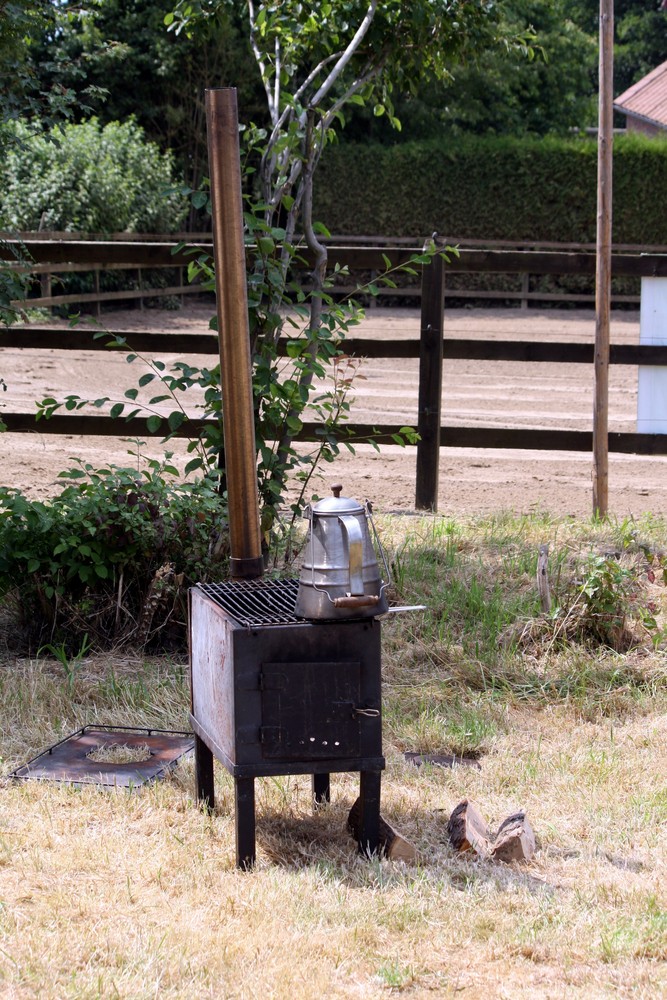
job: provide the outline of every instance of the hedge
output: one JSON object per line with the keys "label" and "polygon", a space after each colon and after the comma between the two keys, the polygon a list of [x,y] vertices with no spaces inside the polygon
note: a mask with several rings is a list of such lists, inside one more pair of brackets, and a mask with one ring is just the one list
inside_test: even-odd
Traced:
{"label": "hedge", "polygon": [[[315,213],[335,235],[369,235],[422,238],[434,232],[462,239],[595,243],[596,233],[597,145],[591,138],[535,139],[469,137],[383,146],[371,144],[342,144],[327,148],[316,177]],[[627,135],[617,136],[614,143],[613,242],[652,246],[667,245],[667,139]]]}

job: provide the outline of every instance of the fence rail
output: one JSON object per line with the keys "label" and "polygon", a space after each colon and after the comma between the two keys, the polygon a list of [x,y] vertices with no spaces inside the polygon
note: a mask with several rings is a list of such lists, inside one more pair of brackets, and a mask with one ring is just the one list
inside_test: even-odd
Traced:
{"label": "fence rail", "polygon": [[[179,334],[140,331],[132,332],[105,331],[103,338],[95,331],[79,329],[58,329],[36,326],[15,326],[0,332],[0,347],[16,349],[53,349],[73,351],[95,351],[122,350],[124,338],[133,352],[143,354],[157,353],[182,354],[185,347],[190,355],[217,355],[219,351],[217,334],[188,333],[186,338]],[[493,341],[463,338],[447,338],[442,341],[443,360],[468,360],[591,364],[594,359],[594,345],[587,343],[498,340]],[[345,340],[345,353],[361,357],[375,359],[414,359],[420,356],[420,340],[381,340],[349,336]],[[667,366],[667,345],[645,345],[611,344],[610,349],[610,364]],[[287,357],[288,337],[278,343],[278,352]]]}
{"label": "fence rail", "polygon": [[[346,353],[372,358],[420,358],[418,429],[421,438],[417,450],[417,507],[436,509],[440,447],[451,447],[592,451],[592,431],[440,426],[442,362],[450,359],[591,364],[595,353],[593,344],[445,339],[442,335],[443,308],[447,298],[446,283],[448,273],[487,273],[547,275],[595,275],[595,255],[585,250],[464,249],[446,261],[438,259],[423,269],[421,285],[403,293],[421,298],[421,331],[419,341],[346,339]],[[191,257],[186,248],[162,242],[25,240],[25,244],[37,266],[61,267],[183,267]],[[79,329],[55,330],[37,326],[19,326],[0,333],[0,347],[71,350],[106,350],[116,337],[127,338],[133,352],[217,355],[218,340],[214,334],[113,333],[95,340],[92,332]],[[134,437],[152,434],[144,417],[114,420],[101,414],[65,413],[37,423],[34,414],[2,412],[2,418],[9,431]],[[406,246],[361,246],[329,247],[329,261],[365,273],[383,269],[388,258],[393,266],[408,262],[418,248]],[[637,252],[614,253],[611,274],[620,277],[667,276],[667,254]],[[608,433],[609,452],[649,455],[667,455],[667,434]],[[610,364],[667,366],[667,347],[640,345],[611,345]],[[352,438],[362,440],[371,436],[379,443],[391,443],[399,426],[359,424],[349,428]],[[191,436],[201,431],[203,420],[191,419],[180,428],[177,436]],[[306,423],[298,437],[302,440],[316,440],[322,427]],[[0,256],[11,256],[11,240],[0,246]],[[210,246],[199,244],[210,253]]]}
{"label": "fence rail", "polygon": [[[40,276],[43,291],[51,275],[91,272],[99,283],[99,273],[116,270],[137,271],[137,284],[143,285],[143,271],[177,268],[181,276],[178,284],[166,287],[150,286],[114,291],[100,291],[59,294],[42,294],[30,297],[29,304],[35,308],[76,304],[96,304],[171,295],[197,294],[202,288],[183,282],[183,271],[197,249],[212,254],[209,234],[197,234],[204,238],[187,243],[152,240],[102,239],[75,240],[62,238],[6,237],[0,240],[0,258],[25,271]],[[534,276],[593,278],[595,273],[595,254],[585,245],[568,245],[567,249],[518,249],[503,243],[501,248],[462,247],[457,256],[452,254],[445,269],[446,275],[485,274],[511,275],[520,278],[521,289],[455,287],[444,293],[456,298],[467,299],[518,301],[522,307],[541,302],[594,302],[594,296],[589,292],[530,290],[529,279]],[[395,266],[406,263],[421,248],[409,245],[363,246],[351,242],[351,245],[329,245],[329,262],[345,265],[352,271],[376,272],[384,270],[386,258]],[[612,278],[638,278],[648,274],[667,275],[667,253],[618,247],[612,258]],[[416,285],[396,288],[380,288],[380,296],[421,298],[421,288]],[[637,304],[640,298],[633,294],[614,294],[612,303]],[[16,254],[28,255],[27,262],[16,261]]]}

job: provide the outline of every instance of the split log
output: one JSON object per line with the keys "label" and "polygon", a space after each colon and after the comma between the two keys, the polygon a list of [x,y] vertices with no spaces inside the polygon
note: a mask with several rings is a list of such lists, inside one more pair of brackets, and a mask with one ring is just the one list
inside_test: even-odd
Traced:
{"label": "split log", "polygon": [[536,843],[534,833],[524,813],[518,812],[507,817],[503,822],[496,833],[491,851],[491,858],[505,862],[529,860],[535,853]]}
{"label": "split log", "polygon": [[466,799],[457,805],[450,815],[447,828],[450,841],[455,850],[462,852],[472,850],[484,857],[488,857],[490,853],[492,836],[485,820],[475,804]]}
{"label": "split log", "polygon": [[529,860],[535,852],[535,836],[524,812],[518,812],[510,815],[502,822],[496,834],[492,833],[477,806],[468,800],[462,800],[451,813],[447,826],[450,843],[459,852],[473,851],[480,856],[488,859],[505,862]]}
{"label": "split log", "polygon": [[[379,824],[379,855],[395,861],[414,861],[416,857],[416,848],[393,828],[380,815]],[[360,799],[358,798],[352,807],[348,816],[347,825],[348,831],[355,840],[359,841],[360,831]]]}

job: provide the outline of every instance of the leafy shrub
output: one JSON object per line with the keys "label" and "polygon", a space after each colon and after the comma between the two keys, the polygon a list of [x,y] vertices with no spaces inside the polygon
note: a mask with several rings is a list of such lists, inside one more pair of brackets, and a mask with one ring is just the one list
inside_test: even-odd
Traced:
{"label": "leafy shrub", "polygon": [[173,480],[179,474],[174,467],[152,461],[144,472],[118,467],[95,470],[88,464],[60,475],[70,481],[60,494],[49,500],[27,499],[19,489],[0,487],[0,599],[13,597],[29,642],[57,641],[76,649],[87,635],[96,647],[125,644],[138,647],[183,642],[186,617],[185,593],[187,585],[225,574],[228,554],[226,507],[211,481],[204,479],[189,484]]}
{"label": "leafy shrub", "polygon": [[[326,147],[319,169],[314,209],[336,235],[375,235],[423,238],[435,230],[447,238],[527,241],[596,242],[597,143],[593,138],[527,138],[467,136],[455,139],[449,136],[441,139],[385,146],[378,144],[343,144]],[[613,242],[649,245],[667,245],[667,140],[627,135],[614,140]]]}
{"label": "leafy shrub", "polygon": [[49,230],[91,232],[172,232],[182,226],[188,206],[182,195],[174,193],[173,162],[170,154],[162,154],[155,143],[145,141],[143,131],[132,119],[123,123],[114,122],[102,127],[96,118],[79,124],[66,124],[62,131],[53,130],[35,135],[33,126],[19,120],[2,126],[4,131],[12,130],[16,142],[11,143],[0,167],[0,221],[5,228],[18,231]]}

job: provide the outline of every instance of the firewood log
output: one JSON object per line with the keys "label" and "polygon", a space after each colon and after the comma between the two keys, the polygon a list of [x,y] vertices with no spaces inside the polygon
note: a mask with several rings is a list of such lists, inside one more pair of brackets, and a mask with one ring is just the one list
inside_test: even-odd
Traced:
{"label": "firewood log", "polygon": [[500,826],[495,836],[491,850],[491,858],[505,862],[529,860],[534,854],[536,845],[534,833],[524,813],[518,812],[507,817]]}
{"label": "firewood log", "polygon": [[535,835],[523,811],[510,815],[502,822],[495,836],[489,828],[477,806],[468,800],[462,800],[451,813],[448,824],[448,833],[450,842],[456,851],[464,852],[472,850],[480,856],[492,860],[507,862],[529,860],[535,852]]}
{"label": "firewood log", "polygon": [[[416,848],[393,828],[380,815],[379,822],[379,855],[390,860],[414,861],[416,857]],[[358,798],[352,807],[348,816],[347,828],[352,837],[358,841],[360,832],[360,799]]]}
{"label": "firewood log", "polygon": [[477,806],[472,802],[466,799],[457,805],[450,815],[447,828],[450,842],[456,851],[463,852],[471,850],[484,857],[488,857],[490,853],[492,836],[488,826]]}

